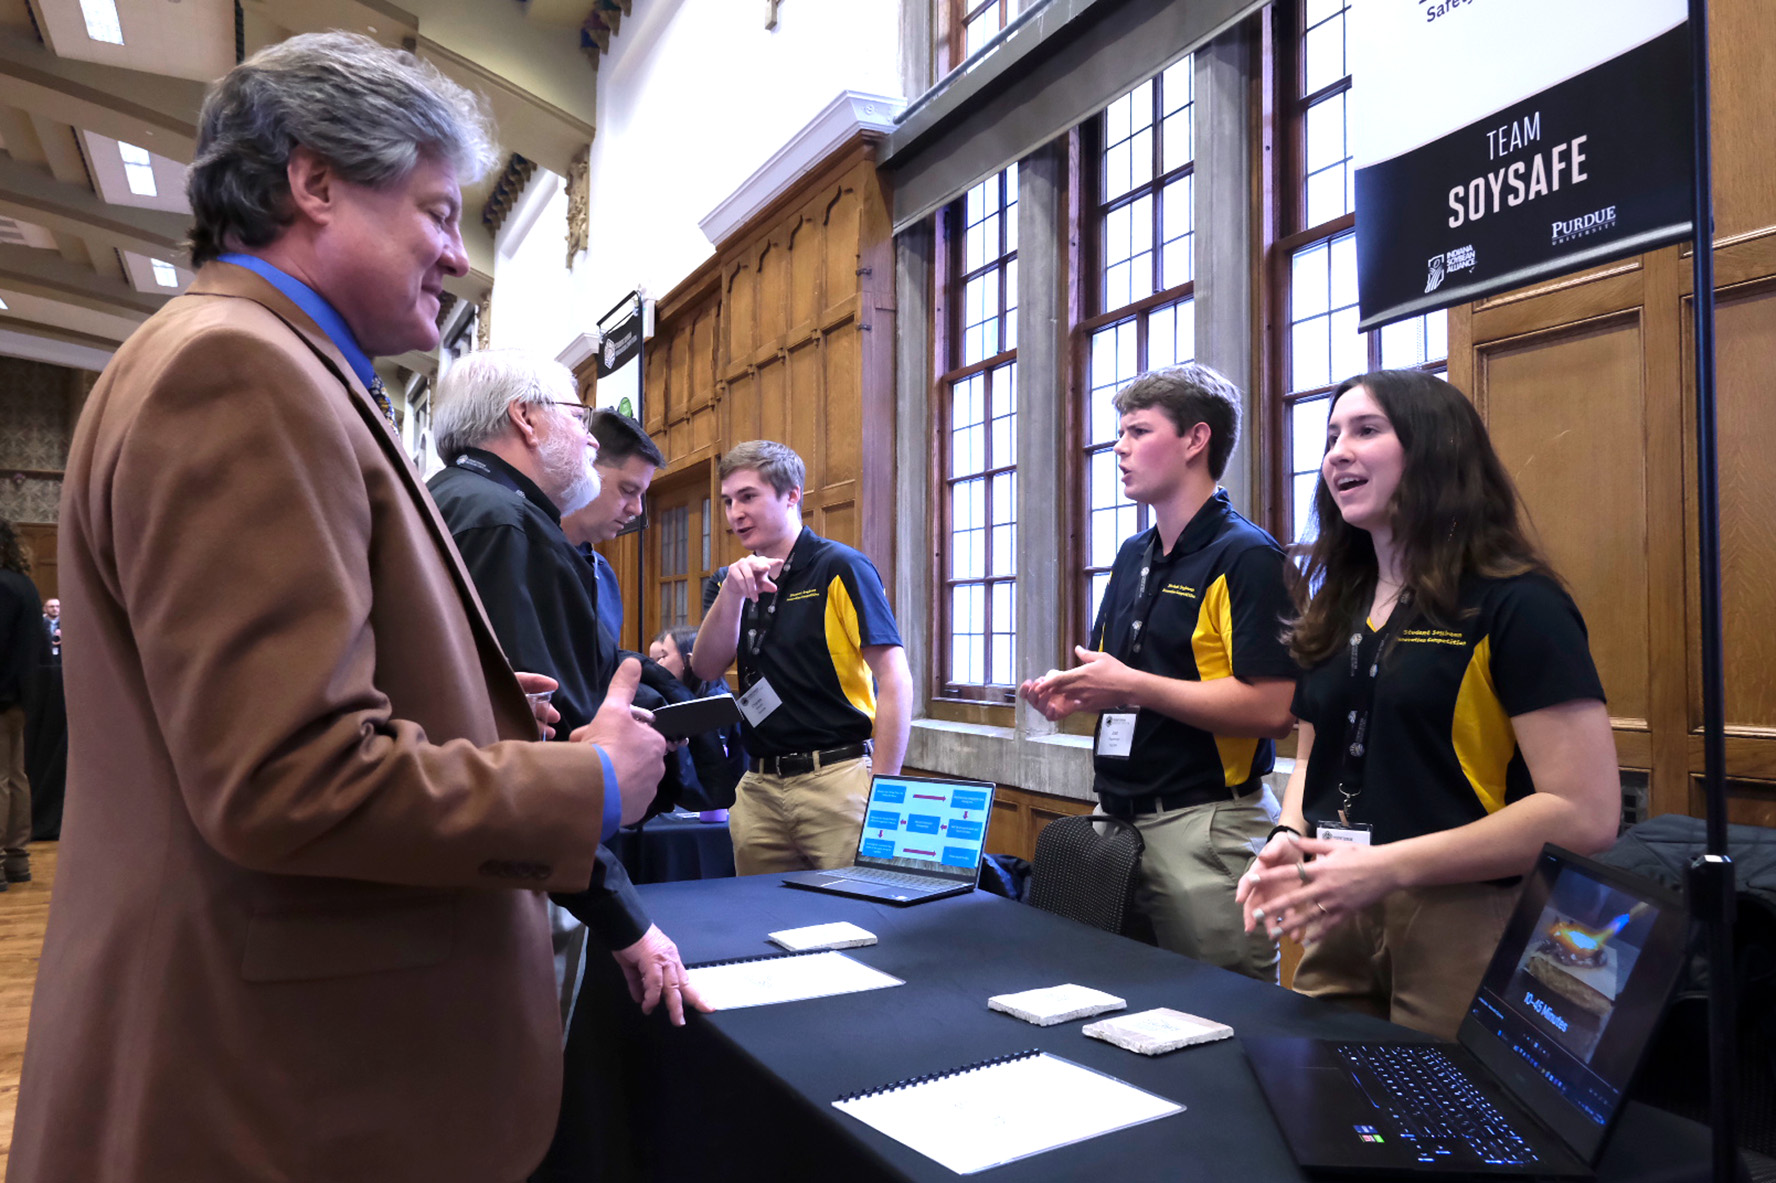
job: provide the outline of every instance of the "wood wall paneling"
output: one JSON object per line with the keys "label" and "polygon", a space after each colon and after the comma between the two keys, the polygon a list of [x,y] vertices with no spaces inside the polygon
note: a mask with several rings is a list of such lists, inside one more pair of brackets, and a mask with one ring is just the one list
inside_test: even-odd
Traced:
{"label": "wood wall paneling", "polygon": [[[1776,729],[1776,505],[1776,483],[1773,479],[1772,453],[1776,446],[1776,403],[1768,397],[1771,359],[1776,356],[1776,284],[1768,284],[1719,300],[1717,307],[1717,382],[1723,587],[1726,591],[1723,616],[1724,645],[1730,657],[1725,666],[1725,716],[1729,727]],[[1691,717],[1691,726],[1700,726],[1699,710]]]}
{"label": "wood wall paneling", "polygon": [[1546,553],[1567,582],[1588,624],[1593,655],[1603,680],[1612,715],[1643,727],[1648,711],[1648,649],[1644,390],[1638,317],[1626,315],[1479,349],[1475,397],[1485,415],[1495,447],[1520,489]]}
{"label": "wood wall paneling", "polygon": [[[1693,276],[1687,246],[1674,246],[1561,277],[1450,311],[1451,380],[1474,393],[1555,563],[1568,578],[1590,625],[1592,645],[1609,694],[1622,767],[1650,769],[1650,811],[1700,813],[1701,744],[1692,315],[1688,297]],[[1776,160],[1762,131],[1776,121],[1776,77],[1769,69],[1767,47],[1776,41],[1776,6],[1756,0],[1718,0],[1711,5],[1717,307],[1717,404],[1721,492],[1728,776],[1733,819],[1776,823],[1776,640],[1769,635],[1776,609],[1776,488],[1770,480],[1776,423],[1767,393],[1768,359],[1776,349]]]}
{"label": "wood wall paneling", "polygon": [[1772,79],[1770,46],[1776,42],[1776,7],[1763,0],[1717,0],[1709,5],[1711,109],[1716,233],[1719,239],[1731,239],[1768,230],[1776,216],[1776,155],[1769,150],[1769,129],[1776,124],[1776,80]]}
{"label": "wood wall paneling", "polygon": [[58,528],[56,524],[28,523],[15,523],[15,533],[31,564],[30,575],[42,599],[59,598],[58,561]]}
{"label": "wood wall paneling", "polygon": [[[891,583],[891,553],[876,549],[892,537],[893,398],[891,358],[860,344],[866,310],[886,304],[891,323],[892,244],[884,193],[873,162],[873,141],[861,136],[717,249],[716,257],[658,303],[656,336],[648,343],[650,410],[658,409],[660,443],[668,458],[657,487],[684,495],[673,479],[690,467],[704,466],[712,498],[719,498],[713,463],[733,444],[757,438],[778,439],[795,449],[808,467],[803,515],[814,531],[864,549]],[[712,503],[715,566],[740,555],[715,499]],[[879,268],[891,294],[886,301],[864,286]],[[657,575],[643,593],[657,615]],[[874,422],[878,433],[866,448],[865,424]]]}

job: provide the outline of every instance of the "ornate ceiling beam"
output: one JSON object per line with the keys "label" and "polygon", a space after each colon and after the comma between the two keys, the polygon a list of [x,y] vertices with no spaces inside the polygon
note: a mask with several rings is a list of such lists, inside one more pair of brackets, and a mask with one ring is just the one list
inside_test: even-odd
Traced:
{"label": "ornate ceiling beam", "polygon": [[183,260],[184,240],[191,221],[184,215],[107,203],[88,187],[58,181],[31,166],[0,156],[0,214],[40,225],[53,232],[84,238],[91,244],[130,250],[172,261]]}
{"label": "ornate ceiling beam", "polygon": [[101,278],[91,270],[69,262],[53,251],[23,246],[0,245],[0,287],[115,315],[148,316],[164,305],[168,297],[140,292],[124,281]]}
{"label": "ornate ceiling beam", "polygon": [[58,57],[45,47],[17,33],[0,28],[0,102],[73,126],[140,145],[159,155],[188,164],[194,153],[197,115],[205,88],[203,83]]}

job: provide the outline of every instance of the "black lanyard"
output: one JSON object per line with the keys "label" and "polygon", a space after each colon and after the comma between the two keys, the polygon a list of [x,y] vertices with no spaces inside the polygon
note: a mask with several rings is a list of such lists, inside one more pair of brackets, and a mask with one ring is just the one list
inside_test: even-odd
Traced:
{"label": "black lanyard", "polygon": [[1134,615],[1130,623],[1129,656],[1131,660],[1141,654],[1145,641],[1144,631],[1158,597],[1164,586],[1164,578],[1153,578],[1153,568],[1159,557],[1159,536],[1156,529],[1145,550],[1139,578]]}
{"label": "black lanyard", "polygon": [[1365,627],[1361,623],[1353,629],[1348,646],[1348,664],[1351,694],[1339,772],[1336,787],[1341,799],[1338,815],[1341,823],[1349,824],[1349,812],[1363,788],[1364,768],[1371,718],[1382,658],[1390,642],[1410,614],[1411,597],[1409,591],[1401,591],[1387,621],[1377,635],[1375,647],[1366,668],[1360,658]]}
{"label": "black lanyard", "polygon": [[[807,533],[805,527],[800,533],[773,582],[777,584],[779,591],[761,595],[757,601],[747,600],[742,608],[742,621],[747,641],[747,656],[755,662],[774,624],[779,598]],[[760,676],[756,668],[742,671],[743,679],[748,689]]]}

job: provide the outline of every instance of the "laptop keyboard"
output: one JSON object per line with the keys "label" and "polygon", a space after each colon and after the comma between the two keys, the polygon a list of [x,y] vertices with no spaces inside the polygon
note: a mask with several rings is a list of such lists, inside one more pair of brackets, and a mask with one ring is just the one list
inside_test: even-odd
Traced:
{"label": "laptop keyboard", "polygon": [[1373,1104],[1392,1115],[1399,1125],[1399,1135],[1414,1144],[1422,1161],[1434,1161],[1454,1153],[1455,1146],[1466,1146],[1486,1165],[1511,1165],[1535,1163],[1538,1157],[1506,1118],[1441,1049],[1433,1045],[1391,1044],[1347,1044],[1334,1047]]}
{"label": "laptop keyboard", "polygon": [[935,883],[932,878],[888,870],[853,866],[827,872],[837,877],[868,882],[884,886],[927,890],[950,885]]}

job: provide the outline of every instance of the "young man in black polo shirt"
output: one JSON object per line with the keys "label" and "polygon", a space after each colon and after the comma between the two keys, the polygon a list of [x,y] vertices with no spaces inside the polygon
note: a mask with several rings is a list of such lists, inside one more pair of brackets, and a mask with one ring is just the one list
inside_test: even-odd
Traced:
{"label": "young man in black polo shirt", "polygon": [[751,441],[732,448],[720,461],[722,504],[731,530],[752,553],[719,572],[720,588],[699,629],[692,656],[694,676],[712,682],[738,657],[743,736],[752,767],[740,782],[730,818],[737,872],[742,875],[849,865],[855,852],[872,771],[899,773],[910,730],[911,679],[896,625],[879,575],[870,560],[850,547],[819,537],[802,525],[800,507],[805,467],[792,448],[770,441]]}
{"label": "young man in black polo shirt", "polygon": [[1096,743],[1095,786],[1104,813],[1134,821],[1147,841],[1137,902],[1165,948],[1265,980],[1276,978],[1277,944],[1262,932],[1247,935],[1235,894],[1238,880],[1273,823],[1261,804],[1262,778],[1274,765],[1273,736],[1287,734],[1296,668],[1280,636],[1288,607],[1283,552],[1272,537],[1237,514],[1217,484],[1238,434],[1239,391],[1206,366],[1189,364],[1143,374],[1115,397],[1121,425],[1115,450],[1127,497],[1152,508],[1156,523],[1121,546],[1088,648],[1075,650],[1085,664],[1023,684],[1021,694],[1051,720],[1082,710],[1102,711]]}

